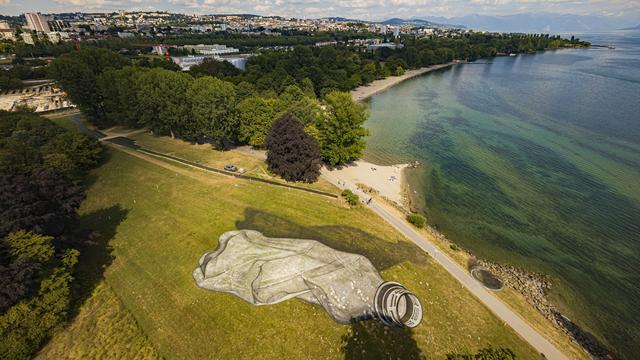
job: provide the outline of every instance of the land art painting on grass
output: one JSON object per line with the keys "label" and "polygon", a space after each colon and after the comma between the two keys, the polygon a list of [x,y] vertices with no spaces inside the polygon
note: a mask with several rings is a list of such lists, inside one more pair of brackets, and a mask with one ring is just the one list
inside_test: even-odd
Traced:
{"label": "land art painting on grass", "polygon": [[[339,201],[316,195],[204,173],[172,164],[161,166],[115,150],[109,150],[109,161],[92,174],[94,179],[81,210],[82,214],[95,213],[100,209],[118,207],[127,215],[118,218],[115,232],[104,231],[113,259],[104,274],[104,280],[160,355],[167,358],[221,357],[247,358],[259,356],[265,358],[341,358],[355,355],[366,356],[416,358],[420,355],[441,358],[447,354],[474,351],[490,344],[511,349],[522,359],[538,358],[527,344],[461,287],[441,268],[387,225],[375,220],[366,208],[349,208]],[[230,294],[203,291],[194,286],[191,276],[195,259],[211,247],[218,235],[230,229],[254,229],[268,236],[315,239],[332,248],[366,256],[385,280],[402,283],[423,300],[425,321],[413,329],[386,328],[376,321],[367,321],[351,325],[337,325],[321,308],[296,299],[269,306],[253,306]],[[104,213],[103,219],[93,219],[86,225],[99,231],[101,220],[107,222],[110,214]]]}

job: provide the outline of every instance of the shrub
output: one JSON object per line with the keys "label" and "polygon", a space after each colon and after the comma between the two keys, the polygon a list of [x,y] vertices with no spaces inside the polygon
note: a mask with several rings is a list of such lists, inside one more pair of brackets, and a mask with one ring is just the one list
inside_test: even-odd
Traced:
{"label": "shrub", "polygon": [[351,190],[345,189],[341,194],[345,199],[349,205],[354,206],[358,204],[359,198],[356,194],[354,194]]}
{"label": "shrub", "polygon": [[411,214],[407,216],[407,221],[408,221],[412,224],[418,228],[424,228],[426,224],[426,218],[423,216],[419,214],[415,213],[411,213]]}

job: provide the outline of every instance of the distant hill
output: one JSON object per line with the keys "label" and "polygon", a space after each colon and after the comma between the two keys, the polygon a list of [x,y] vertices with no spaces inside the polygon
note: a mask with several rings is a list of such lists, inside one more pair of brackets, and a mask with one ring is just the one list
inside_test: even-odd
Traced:
{"label": "distant hill", "polygon": [[332,21],[341,22],[352,22],[361,23],[366,21],[354,19],[341,17],[326,17],[321,19]]}
{"label": "distant hill", "polygon": [[392,18],[380,22],[380,24],[396,26],[403,25],[410,25],[422,27],[447,28],[466,28],[462,25],[450,25],[450,24],[434,22],[426,20],[414,18],[410,19]]}
{"label": "distant hill", "polygon": [[630,27],[621,29],[619,30],[640,30],[640,24],[638,24],[638,25],[634,27]]}
{"label": "distant hill", "polygon": [[635,24],[627,20],[616,17],[596,16],[587,16],[567,14],[535,13],[524,13],[518,14],[500,16],[480,15],[470,15],[459,17],[447,18],[443,17],[421,16],[418,18],[437,23],[448,23],[461,24],[467,27],[475,30],[509,32],[559,33],[564,32],[581,32],[615,30],[627,26],[631,26]]}

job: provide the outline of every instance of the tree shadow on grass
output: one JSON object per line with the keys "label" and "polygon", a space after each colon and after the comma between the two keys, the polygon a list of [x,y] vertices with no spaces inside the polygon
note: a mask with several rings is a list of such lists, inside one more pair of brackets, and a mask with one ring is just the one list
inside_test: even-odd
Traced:
{"label": "tree shadow on grass", "polygon": [[384,270],[404,261],[410,261],[416,264],[425,264],[428,256],[416,246],[406,241],[399,241],[393,243],[354,227],[341,225],[305,226],[291,221],[285,218],[252,208],[247,208],[245,212],[245,219],[236,223],[236,229],[257,230],[269,237],[283,237],[309,239],[316,240],[336,250],[363,255],[369,259],[378,271]]}
{"label": "tree shadow on grass", "polygon": [[102,209],[79,217],[79,228],[74,236],[82,241],[78,247],[80,254],[74,274],[75,278],[73,289],[73,305],[70,314],[70,319],[75,316],[84,302],[90,297],[96,287],[104,277],[104,272],[114,259],[110,242],[114,238],[118,225],[126,219],[128,211],[118,205]]}
{"label": "tree shadow on grass", "polygon": [[385,326],[377,320],[369,320],[350,325],[350,332],[342,337],[342,344],[341,351],[347,359],[426,359],[412,336],[412,330],[405,328],[401,329],[397,328],[390,328]]}

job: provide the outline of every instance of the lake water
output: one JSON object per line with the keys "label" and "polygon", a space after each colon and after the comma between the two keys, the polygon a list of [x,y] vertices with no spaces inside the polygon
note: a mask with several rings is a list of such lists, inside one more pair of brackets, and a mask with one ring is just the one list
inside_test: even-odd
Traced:
{"label": "lake water", "polygon": [[566,315],[628,358],[640,354],[640,31],[580,36],[594,43],[613,45],[617,49],[598,48],[561,50],[527,55],[481,60],[476,63],[460,65],[410,80],[374,97],[369,101],[371,116],[365,125],[372,131],[365,159],[382,164],[419,160],[423,165],[409,175],[414,206],[427,214],[429,221],[457,243],[478,255],[499,262],[506,262],[549,274],[558,283],[551,295]]}

